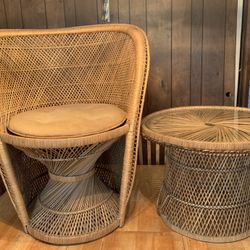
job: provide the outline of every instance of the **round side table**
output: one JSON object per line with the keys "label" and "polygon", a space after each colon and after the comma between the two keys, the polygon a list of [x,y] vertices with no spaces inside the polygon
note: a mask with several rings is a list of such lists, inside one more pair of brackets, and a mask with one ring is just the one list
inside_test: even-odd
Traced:
{"label": "round side table", "polygon": [[144,138],[164,145],[169,169],[166,176],[158,198],[157,208],[160,215],[169,227],[179,233],[195,239],[211,242],[229,242],[247,238],[250,234],[250,109],[243,108],[208,106],[186,107],[163,110],[149,115],[143,120],[142,131]]}

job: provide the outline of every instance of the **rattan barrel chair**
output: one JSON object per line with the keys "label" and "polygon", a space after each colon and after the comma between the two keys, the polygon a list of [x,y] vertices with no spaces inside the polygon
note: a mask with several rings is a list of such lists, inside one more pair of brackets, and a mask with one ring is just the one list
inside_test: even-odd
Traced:
{"label": "rattan barrel chair", "polygon": [[[90,241],[102,237],[124,224],[128,203],[135,176],[139,132],[149,67],[149,50],[147,40],[143,30],[131,25],[114,24],[43,30],[0,30],[0,112],[1,132],[0,136],[1,174],[10,197],[25,231],[41,241],[57,244],[72,244]],[[43,124],[46,119],[52,122],[50,128]],[[56,119],[57,115],[61,116],[58,124],[54,124]]]}

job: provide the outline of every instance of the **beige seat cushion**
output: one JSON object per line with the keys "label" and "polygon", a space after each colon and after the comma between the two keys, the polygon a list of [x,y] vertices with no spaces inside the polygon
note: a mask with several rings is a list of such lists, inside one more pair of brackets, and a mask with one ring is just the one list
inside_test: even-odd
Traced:
{"label": "beige seat cushion", "polygon": [[71,105],[66,105],[42,108],[21,113],[11,118],[8,128],[10,132],[24,137],[41,138],[47,138],[76,137],[96,134],[110,130],[115,128],[122,124],[126,119],[126,113],[114,105],[104,104],[73,104]]}

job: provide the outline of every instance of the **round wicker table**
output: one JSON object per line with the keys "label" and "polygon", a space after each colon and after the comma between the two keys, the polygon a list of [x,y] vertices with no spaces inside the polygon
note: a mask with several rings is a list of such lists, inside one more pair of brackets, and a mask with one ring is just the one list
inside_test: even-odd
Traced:
{"label": "round wicker table", "polygon": [[167,160],[168,170],[158,198],[157,207],[159,214],[167,225],[175,231],[192,238],[212,242],[229,242],[247,238],[250,234],[250,109],[243,108],[202,106],[200,107],[189,107],[168,109],[151,114],[143,119],[142,132],[144,138],[165,145],[165,152]]}

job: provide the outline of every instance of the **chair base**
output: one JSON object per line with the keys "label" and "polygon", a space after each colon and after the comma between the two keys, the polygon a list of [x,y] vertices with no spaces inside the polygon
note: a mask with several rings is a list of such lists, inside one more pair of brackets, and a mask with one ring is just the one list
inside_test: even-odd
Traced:
{"label": "chair base", "polygon": [[30,220],[27,229],[30,234],[39,240],[58,245],[64,245],[81,243],[91,241],[101,237],[109,233],[119,227],[120,222],[119,215],[119,195],[100,180],[95,171],[96,160],[113,144],[115,140],[110,140],[102,143],[90,145],[84,145],[78,148],[28,150],[22,149],[27,153],[44,163],[48,169],[49,175],[49,181],[41,193],[29,208],[29,214]]}
{"label": "chair base", "polygon": [[29,226],[27,227],[28,233],[36,239],[44,242],[56,245],[69,245],[85,243],[93,241],[103,237],[107,235],[115,230],[119,227],[119,220],[115,220],[114,222],[107,227],[97,232],[90,234],[83,235],[79,236],[63,237],[63,238],[59,236],[48,236],[48,235],[37,230]]}
{"label": "chair base", "polygon": [[[44,206],[39,199],[35,203],[32,208],[30,223],[27,228],[29,234],[30,234],[35,238],[45,242],[60,245],[77,244],[92,241],[105,236],[119,227],[119,195],[111,191],[110,192],[109,197],[103,197],[104,201],[89,208],[81,211],[72,212],[58,212]],[[83,197],[79,203],[84,202],[85,197]]]}

